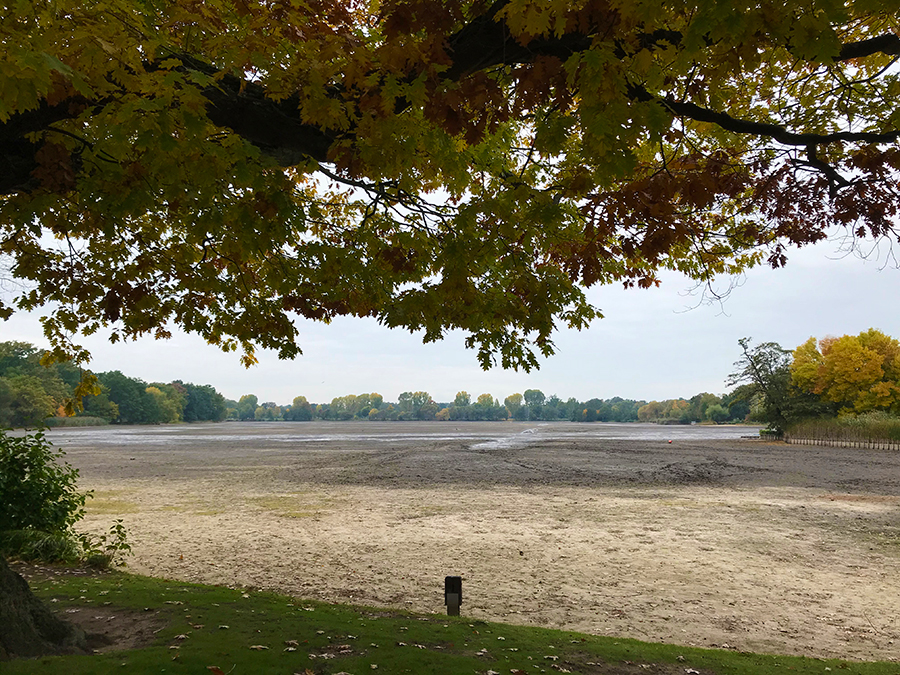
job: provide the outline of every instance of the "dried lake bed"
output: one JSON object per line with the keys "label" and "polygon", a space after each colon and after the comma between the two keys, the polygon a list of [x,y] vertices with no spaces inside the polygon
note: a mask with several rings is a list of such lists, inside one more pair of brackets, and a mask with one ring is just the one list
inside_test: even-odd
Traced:
{"label": "dried lake bed", "polygon": [[81,472],[81,487],[94,490],[82,528],[101,532],[116,518],[123,518],[134,546],[133,571],[174,579],[264,589],[323,600],[443,613],[443,576],[463,576],[463,616],[700,646],[854,659],[900,659],[900,453],[789,445],[740,439],[756,431],[748,428],[556,423],[241,423],[53,430],[47,433]]}

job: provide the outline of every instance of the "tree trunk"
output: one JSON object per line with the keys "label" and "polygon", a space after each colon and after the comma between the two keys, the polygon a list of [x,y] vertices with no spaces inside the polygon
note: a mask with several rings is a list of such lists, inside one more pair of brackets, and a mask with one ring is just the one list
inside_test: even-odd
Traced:
{"label": "tree trunk", "polygon": [[5,559],[0,555],[0,661],[16,657],[33,657],[45,655],[82,652],[86,650],[85,636],[82,630],[59,619],[32,593],[26,581],[9,567]]}

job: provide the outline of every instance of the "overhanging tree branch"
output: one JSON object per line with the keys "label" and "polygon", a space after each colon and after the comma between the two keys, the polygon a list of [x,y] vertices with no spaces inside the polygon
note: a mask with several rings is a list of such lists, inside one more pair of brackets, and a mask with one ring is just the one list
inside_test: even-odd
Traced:
{"label": "overhanging tree branch", "polygon": [[632,86],[629,93],[637,101],[656,101],[677,116],[697,121],[710,123],[730,132],[771,138],[784,145],[807,147],[838,142],[854,142],[874,144],[892,143],[900,137],[900,130],[892,130],[884,132],[856,132],[844,131],[825,134],[801,133],[793,132],[778,124],[739,119],[726,113],[708,109],[686,101],[680,101],[672,97],[656,97],[641,86]]}
{"label": "overhanging tree branch", "polygon": [[[208,102],[207,115],[214,124],[227,128],[256,146],[280,166],[295,166],[310,158],[320,162],[327,161],[335,142],[340,139],[352,139],[357,132],[354,128],[337,130],[303,122],[299,112],[300,97],[296,95],[277,100],[269,98],[264,86],[233,75],[221,75],[215,67],[188,55],[180,55],[182,67],[218,77],[216,83],[202,88],[201,92]],[[446,39],[446,51],[450,64],[439,76],[444,81],[458,81],[474,73],[499,66],[529,63],[540,57],[553,56],[563,60],[590,49],[597,39],[611,37],[613,24],[583,26],[576,32],[538,37],[524,44],[513,35],[501,12],[509,4],[508,0],[499,0]],[[732,132],[770,138],[780,144],[808,148],[809,165],[829,173],[826,164],[816,158],[815,146],[834,142],[893,143],[900,137],[900,129],[877,132],[837,132],[829,134],[797,133],[777,124],[739,119],[727,113],[710,110],[689,102],[654,94],[636,87],[631,93],[636,100],[655,100],[675,115],[713,124]],[[100,107],[105,103],[68,100],[51,106],[44,102],[38,109],[17,113],[0,126],[0,195],[35,189],[37,182],[32,175],[38,164],[36,157],[40,144],[27,139],[28,134],[48,129],[58,122],[77,116],[85,103]],[[680,46],[683,37],[680,31],[660,29],[635,33],[627,44],[618,42],[613,55],[621,59],[643,49],[653,49],[664,44]],[[880,53],[891,55],[900,54],[900,36],[886,34],[842,46],[835,61],[858,59]],[[336,84],[331,95],[344,99],[353,107],[352,95]],[[158,68],[159,64],[147,63],[148,70]]]}
{"label": "overhanging tree branch", "polygon": [[880,52],[889,55],[900,55],[900,36],[893,34],[885,34],[865,40],[843,45],[836,60],[842,61],[870,56]]}

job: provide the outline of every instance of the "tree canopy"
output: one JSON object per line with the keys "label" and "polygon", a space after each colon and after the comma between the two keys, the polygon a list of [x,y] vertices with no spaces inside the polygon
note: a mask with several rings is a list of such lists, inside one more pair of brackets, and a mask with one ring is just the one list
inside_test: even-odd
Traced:
{"label": "tree canopy", "polygon": [[815,242],[841,227],[854,237],[896,237],[900,131],[897,0],[833,2],[690,0],[686,3],[537,0],[443,2],[419,0],[311,0],[9,0],[0,19],[0,256],[21,289],[3,300],[0,314],[40,308],[55,358],[87,358],[71,336],[104,331],[114,340],[148,334],[164,338],[175,324],[252,363],[258,346],[291,358],[300,352],[295,316],[327,322],[338,315],[370,316],[389,326],[423,331],[426,342],[461,328],[483,366],[535,367],[538,353],[551,354],[555,326],[582,327],[600,315],[583,294],[592,284],[654,285],[661,269],[678,269],[701,282],[757,264],[784,265],[786,246]]}
{"label": "tree canopy", "polygon": [[828,401],[839,405],[844,412],[863,413],[878,410],[900,413],[900,342],[875,329],[870,329],[855,336],[828,337],[818,341],[813,337],[795,349],[791,366],[791,376],[793,385],[818,395]]}

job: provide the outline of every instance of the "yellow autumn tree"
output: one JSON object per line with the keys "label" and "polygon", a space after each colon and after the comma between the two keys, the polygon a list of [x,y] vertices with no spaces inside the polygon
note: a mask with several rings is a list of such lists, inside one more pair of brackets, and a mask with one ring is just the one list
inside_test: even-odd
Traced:
{"label": "yellow autumn tree", "polygon": [[826,400],[840,405],[842,412],[862,413],[878,410],[900,411],[900,342],[875,329],[870,329],[856,336],[827,337],[817,341],[812,337],[795,350],[791,371],[793,384],[800,389],[817,394]]}

